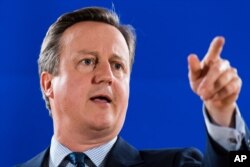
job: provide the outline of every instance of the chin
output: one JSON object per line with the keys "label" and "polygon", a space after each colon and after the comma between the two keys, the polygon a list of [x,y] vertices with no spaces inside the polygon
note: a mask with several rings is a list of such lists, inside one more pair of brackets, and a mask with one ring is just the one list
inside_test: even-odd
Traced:
{"label": "chin", "polygon": [[103,131],[101,130],[109,129],[115,126],[114,123],[115,125],[115,120],[114,122],[113,118],[95,118],[97,119],[93,120],[91,124],[94,129],[98,131]]}

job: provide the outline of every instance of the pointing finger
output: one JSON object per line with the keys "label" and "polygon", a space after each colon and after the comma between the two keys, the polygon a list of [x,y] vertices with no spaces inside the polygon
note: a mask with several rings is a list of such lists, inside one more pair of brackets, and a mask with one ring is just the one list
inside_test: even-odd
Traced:
{"label": "pointing finger", "polygon": [[224,37],[218,36],[219,37],[215,37],[212,41],[209,48],[207,53],[202,62],[206,65],[209,65],[211,61],[212,62],[218,60],[220,57],[221,51],[222,53],[223,46],[225,42],[225,41]]}

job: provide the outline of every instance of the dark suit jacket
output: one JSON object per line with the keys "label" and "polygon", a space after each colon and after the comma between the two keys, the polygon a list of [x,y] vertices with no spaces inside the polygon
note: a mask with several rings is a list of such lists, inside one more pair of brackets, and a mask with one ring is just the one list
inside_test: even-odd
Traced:
{"label": "dark suit jacket", "polygon": [[[229,166],[229,153],[221,147],[208,136],[207,148],[206,153],[204,159],[201,153],[197,149],[193,148],[175,149],[147,150],[138,150],[119,137],[115,144],[109,153],[106,162],[106,167],[202,167],[225,167]],[[44,151],[32,159],[23,164],[16,166],[19,167],[48,167],[49,153],[49,148]],[[250,150],[250,145],[249,141],[250,137],[248,130],[247,129],[247,134],[242,142],[241,150]]]}

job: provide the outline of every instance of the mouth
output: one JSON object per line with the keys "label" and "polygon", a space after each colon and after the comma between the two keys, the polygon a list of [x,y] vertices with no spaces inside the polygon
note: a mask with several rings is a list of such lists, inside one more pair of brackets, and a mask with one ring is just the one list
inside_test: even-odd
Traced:
{"label": "mouth", "polygon": [[112,101],[111,97],[110,97],[106,95],[96,95],[98,96],[94,96],[89,99],[94,102],[108,103],[112,103]]}

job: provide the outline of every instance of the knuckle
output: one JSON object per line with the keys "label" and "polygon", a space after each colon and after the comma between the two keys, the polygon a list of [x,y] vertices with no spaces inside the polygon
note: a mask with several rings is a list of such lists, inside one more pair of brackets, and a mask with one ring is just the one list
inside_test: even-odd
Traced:
{"label": "knuckle", "polygon": [[241,78],[238,78],[238,83],[239,87],[241,87],[243,83]]}
{"label": "knuckle", "polygon": [[243,84],[242,80],[243,79],[239,78],[239,81],[241,85]]}
{"label": "knuckle", "polygon": [[234,76],[231,72],[232,71],[228,71],[225,75],[225,79],[229,82]]}
{"label": "knuckle", "polygon": [[230,62],[229,61],[225,59],[224,61],[223,59],[223,64],[228,67],[230,67]]}
{"label": "knuckle", "polygon": [[222,70],[221,66],[217,64],[215,64],[213,68],[213,71],[216,73],[220,73]]}
{"label": "knuckle", "polygon": [[234,73],[237,74],[238,73],[236,68],[233,67],[231,68]]}
{"label": "knuckle", "polygon": [[228,85],[227,90],[229,92],[233,92],[237,91],[237,86],[238,88],[237,84],[234,83],[236,82],[232,82],[232,83]]}

